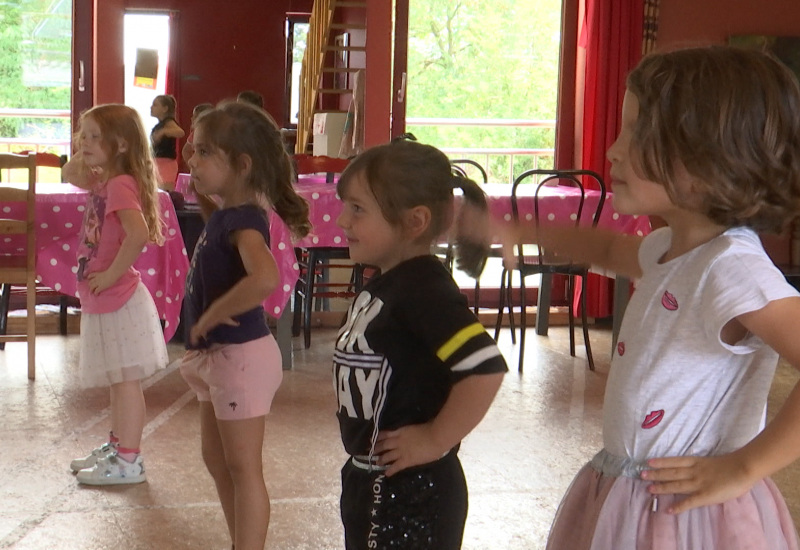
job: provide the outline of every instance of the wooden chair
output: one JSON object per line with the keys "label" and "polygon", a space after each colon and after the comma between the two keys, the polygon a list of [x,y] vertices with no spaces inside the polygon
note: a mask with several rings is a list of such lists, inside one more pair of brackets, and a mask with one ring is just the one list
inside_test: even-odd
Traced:
{"label": "wooden chair", "polygon": [[10,253],[2,256],[0,263],[0,283],[2,287],[0,302],[5,303],[10,297],[10,285],[26,285],[26,330],[24,334],[7,334],[6,318],[1,319],[0,342],[27,342],[28,350],[28,379],[35,379],[36,293],[36,250],[35,227],[35,202],[36,164],[35,155],[20,155],[8,153],[0,153],[0,171],[7,169],[28,169],[27,185],[20,186],[0,183],[0,202],[12,202],[25,203],[25,214],[22,219],[7,219],[0,217],[0,235],[25,236],[25,246],[23,251]]}
{"label": "wooden chair", "polygon": [[[51,288],[38,284],[36,292],[37,304],[50,304],[57,303],[59,307],[59,331],[61,335],[68,335],[68,307],[80,307],[79,299],[61,293]],[[30,150],[23,153],[35,156],[37,171],[37,182],[40,176],[38,168],[55,168],[62,169],[68,159],[67,155],[57,155],[53,153],[35,153]],[[24,295],[25,289],[20,287],[13,287],[9,285],[5,292],[10,293],[7,299],[0,301],[0,326],[5,326],[12,300],[16,301]],[[3,349],[1,343],[0,349]]]}
{"label": "wooden chair", "polygon": [[[363,266],[346,262],[335,262],[335,260],[349,260],[349,250],[347,246],[339,247],[299,247],[295,249],[300,270],[300,274],[295,289],[293,311],[293,335],[299,335],[302,327],[305,348],[310,347],[311,314],[316,300],[328,300],[332,298],[353,298],[363,285]],[[333,183],[336,175],[342,172],[350,161],[346,159],[298,154],[293,157],[297,174],[307,174],[326,173],[326,182]],[[350,270],[349,282],[331,282],[329,278],[330,270]]]}
{"label": "wooden chair", "polygon": [[[590,266],[563,260],[553,256],[541,247],[537,247],[536,253],[530,254],[522,244],[518,244],[516,262],[512,265],[504,264],[501,277],[500,296],[495,332],[495,339],[497,339],[502,321],[503,311],[507,306],[512,323],[511,328],[513,334],[512,272],[517,271],[520,275],[520,334],[518,371],[523,372],[524,349],[527,324],[525,279],[529,276],[546,274],[566,276],[567,282],[567,299],[570,336],[570,355],[575,356],[574,318],[573,299],[576,278],[580,277],[585,282]],[[516,178],[512,186],[511,197],[512,216],[516,223],[520,220],[517,198],[520,185],[530,184],[536,185],[534,197],[534,222],[538,228],[540,222],[539,201],[540,193],[545,186],[557,184],[574,187],[580,190],[580,198],[576,208],[570,218],[575,226],[597,226],[605,200],[605,185],[600,174],[586,170],[527,170]],[[588,332],[588,323],[586,311],[586,293],[584,289],[580,296],[581,322],[589,369],[594,371],[594,364]],[[583,177],[594,181],[600,192],[598,203],[588,216],[583,215],[586,189],[583,182]]]}

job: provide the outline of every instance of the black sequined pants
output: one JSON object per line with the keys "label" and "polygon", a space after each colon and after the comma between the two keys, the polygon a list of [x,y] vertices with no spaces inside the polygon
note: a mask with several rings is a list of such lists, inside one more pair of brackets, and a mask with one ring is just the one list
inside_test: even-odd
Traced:
{"label": "black sequined pants", "polygon": [[341,513],[345,531],[345,545],[347,550],[371,550],[376,549],[451,550],[460,549],[468,505],[466,482],[460,462],[454,451],[434,463],[409,469],[387,478],[383,471],[370,471],[356,466],[349,459],[342,469]]}

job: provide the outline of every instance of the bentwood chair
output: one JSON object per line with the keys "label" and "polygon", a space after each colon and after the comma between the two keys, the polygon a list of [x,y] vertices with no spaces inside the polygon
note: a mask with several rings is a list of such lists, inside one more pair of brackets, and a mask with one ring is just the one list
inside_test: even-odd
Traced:
{"label": "bentwood chair", "polygon": [[[339,247],[297,247],[295,251],[297,256],[300,273],[295,288],[293,310],[293,335],[299,335],[301,328],[304,336],[304,347],[308,348],[310,344],[311,317],[315,302],[319,310],[332,298],[352,298],[360,291],[363,284],[364,267],[344,260],[349,260],[349,250],[347,246]],[[329,184],[333,185],[336,175],[342,173],[350,160],[323,156],[298,155],[294,155],[295,168],[298,175],[324,173]],[[349,272],[349,278],[341,282],[330,279],[332,270]]]}
{"label": "bentwood chair", "polygon": [[[588,330],[585,284],[590,266],[576,263],[555,256],[539,246],[534,253],[530,253],[530,245],[517,244],[514,263],[504,262],[501,278],[500,297],[495,333],[497,339],[502,321],[503,311],[507,306],[509,315],[513,321],[512,284],[512,272],[519,273],[520,284],[519,293],[520,325],[519,357],[518,370],[523,372],[525,338],[527,325],[525,278],[534,275],[563,275],[566,279],[566,291],[570,336],[570,355],[575,357],[574,317],[573,298],[576,279],[581,278],[583,284],[580,296],[580,308],[582,328],[589,369],[595,370]],[[512,186],[511,195],[512,216],[516,224],[520,222],[519,197],[522,185],[535,185],[533,205],[534,209],[533,220],[538,229],[540,223],[540,199],[544,189],[556,185],[576,188],[579,192],[575,207],[569,216],[572,226],[597,226],[605,200],[605,185],[600,174],[586,170],[527,170],[516,178]],[[590,207],[587,206],[585,181],[592,181],[599,194],[597,202]]]}
{"label": "bentwood chair", "polygon": [[16,219],[6,219],[0,209],[0,236],[19,239],[25,246],[0,255],[0,283],[2,287],[0,303],[7,308],[7,302],[10,298],[10,285],[24,285],[26,289],[26,328],[24,334],[7,334],[8,327],[6,317],[0,318],[0,343],[13,342],[27,342],[28,360],[28,379],[35,379],[36,295],[36,258],[35,213],[36,155],[20,155],[9,153],[0,153],[0,174],[4,170],[27,169],[26,184],[20,185],[0,182],[0,202],[5,204],[14,203],[24,203],[23,215]]}

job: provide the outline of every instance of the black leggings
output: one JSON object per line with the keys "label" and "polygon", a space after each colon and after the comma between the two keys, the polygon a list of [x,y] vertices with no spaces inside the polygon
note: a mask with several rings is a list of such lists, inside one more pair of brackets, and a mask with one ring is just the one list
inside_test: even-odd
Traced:
{"label": "black leggings", "polygon": [[385,549],[390,548],[452,550],[460,550],[468,505],[468,496],[466,482],[460,462],[454,451],[436,462],[402,471],[391,477],[386,477],[383,471],[369,471],[355,466],[349,459],[342,469],[341,515],[345,530],[345,545],[347,550]]}

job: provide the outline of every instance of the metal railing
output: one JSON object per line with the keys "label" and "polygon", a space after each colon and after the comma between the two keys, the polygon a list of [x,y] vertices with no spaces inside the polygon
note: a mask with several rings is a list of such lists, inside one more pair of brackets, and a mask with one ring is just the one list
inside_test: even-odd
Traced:
{"label": "metal railing", "polygon": [[[31,137],[10,137],[0,135],[0,152],[21,152],[25,151],[40,152],[51,152],[59,155],[70,154],[71,140]],[[0,108],[0,118],[32,118],[55,119],[71,119],[71,111],[67,109],[30,109]]]}
{"label": "metal railing", "polygon": [[[490,174],[490,180],[504,180],[509,182],[513,181],[516,173],[523,171],[514,169],[517,164],[518,157],[533,159],[532,165],[526,165],[524,169],[535,168],[533,169],[553,167],[554,155],[554,148],[493,147],[489,148],[463,147],[439,147],[443,152],[452,158],[457,157],[469,158],[478,162],[488,170],[491,165],[491,158],[506,157],[508,169],[507,178],[498,174]],[[556,120],[515,119],[481,119],[408,117],[406,121],[406,126],[441,126],[504,127],[517,127],[547,129],[552,130],[555,135]]]}

